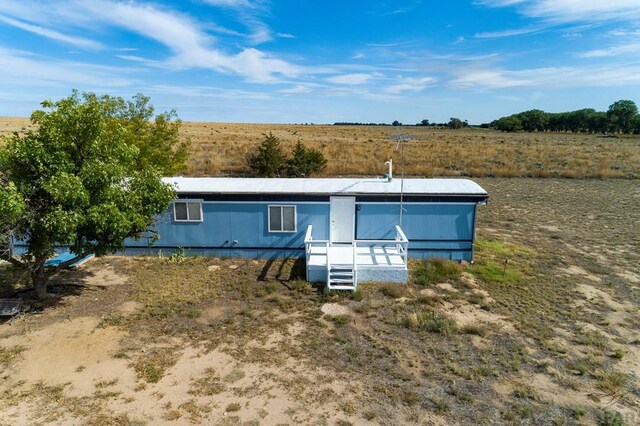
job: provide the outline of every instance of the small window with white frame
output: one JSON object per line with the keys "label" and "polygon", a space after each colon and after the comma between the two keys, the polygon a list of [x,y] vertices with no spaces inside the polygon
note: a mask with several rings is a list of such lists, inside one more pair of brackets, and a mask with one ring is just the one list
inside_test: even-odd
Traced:
{"label": "small window with white frame", "polygon": [[268,226],[269,232],[296,232],[296,205],[268,205]]}
{"label": "small window with white frame", "polygon": [[174,201],[173,205],[174,221],[179,222],[202,222],[202,202],[195,200],[182,200],[178,201]]}

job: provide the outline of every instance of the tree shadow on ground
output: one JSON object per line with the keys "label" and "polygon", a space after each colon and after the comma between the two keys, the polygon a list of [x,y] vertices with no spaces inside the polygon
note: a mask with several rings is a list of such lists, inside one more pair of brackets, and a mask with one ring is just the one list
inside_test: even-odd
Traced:
{"label": "tree shadow on ground", "polygon": [[[27,269],[3,264],[0,268],[0,298],[20,299],[22,308],[28,308],[27,312],[40,312],[46,309],[53,308],[64,302],[64,300],[71,296],[79,296],[88,290],[94,290],[100,286],[91,285],[87,285],[87,280],[95,275],[93,272],[83,269],[63,270],[50,278],[47,288],[47,298],[43,300],[37,298],[35,292],[30,284],[29,275]],[[0,317],[0,323],[10,320],[13,317]]]}

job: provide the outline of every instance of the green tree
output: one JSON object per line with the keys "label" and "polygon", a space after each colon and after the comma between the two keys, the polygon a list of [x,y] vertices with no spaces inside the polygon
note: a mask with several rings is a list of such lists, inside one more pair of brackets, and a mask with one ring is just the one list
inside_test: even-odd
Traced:
{"label": "green tree", "polygon": [[264,135],[264,140],[258,148],[257,152],[249,154],[247,158],[248,165],[256,175],[263,177],[276,177],[280,175],[286,165],[286,158],[284,153],[282,152],[280,140],[276,136],[271,133]]}
{"label": "green tree", "polygon": [[505,132],[514,132],[522,130],[522,124],[520,120],[517,116],[513,115],[507,117],[503,117],[497,120],[494,125],[496,129]]}
{"label": "green tree", "polygon": [[307,149],[299,139],[293,150],[291,158],[286,162],[287,175],[290,177],[308,177],[323,170],[327,166],[327,161],[323,154],[319,150],[313,149]]}
{"label": "green tree", "polygon": [[529,132],[536,131],[543,131],[547,128],[549,121],[548,114],[541,110],[534,109],[520,113],[517,116],[521,123],[522,129]]}
{"label": "green tree", "polygon": [[397,120],[395,120],[392,122],[392,126],[402,126],[402,123]]}
{"label": "green tree", "polygon": [[448,123],[447,126],[451,129],[459,129],[463,127],[465,127],[465,123],[460,119],[455,117],[452,117]]}
{"label": "green tree", "polygon": [[607,114],[609,121],[611,130],[615,132],[630,133],[633,131],[634,120],[638,113],[638,109],[635,103],[630,100],[620,100],[610,105]]}
{"label": "green tree", "polygon": [[428,119],[425,119],[421,120],[421,122],[416,125],[418,126],[429,126],[430,124]]}
{"label": "green tree", "polygon": [[150,99],[142,94],[135,95],[132,101],[126,101],[121,98],[112,98],[108,96],[104,96],[99,99],[89,93],[88,97],[94,97],[98,101],[113,105],[111,116],[115,119],[114,121],[126,128],[127,143],[136,147],[140,150],[137,160],[137,166],[141,169],[148,167],[154,167],[158,169],[165,175],[172,175],[185,169],[190,139],[180,140],[179,133],[181,122],[177,117],[175,110],[159,114],[154,116],[154,107],[149,103]]}
{"label": "green tree", "polygon": [[[136,103],[127,103],[118,98],[98,97],[90,93],[80,96],[75,91],[71,96],[56,102],[46,101],[42,103],[43,110],[34,111],[30,119],[36,128],[25,135],[14,134],[0,150],[0,180],[4,180],[0,195],[0,210],[6,227],[8,218],[14,236],[27,244],[27,251],[22,261],[29,271],[37,297],[44,297],[49,276],[90,253],[101,255],[122,250],[125,238],[136,238],[153,226],[155,216],[165,210],[175,195],[172,187],[161,182],[161,173],[178,167],[180,159],[167,152],[164,157],[177,161],[155,165],[153,156],[146,157],[139,143],[134,143],[136,133],[145,125],[131,126],[123,107],[131,108],[130,114],[138,112]],[[52,256],[56,245],[67,245],[77,257],[54,268],[45,268],[45,261]],[[146,143],[157,144],[168,151],[172,145],[150,137]]]}

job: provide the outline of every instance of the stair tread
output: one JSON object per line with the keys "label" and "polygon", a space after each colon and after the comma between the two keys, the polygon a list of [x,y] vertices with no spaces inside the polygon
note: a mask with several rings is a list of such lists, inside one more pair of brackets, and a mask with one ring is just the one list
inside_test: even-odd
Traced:
{"label": "stair tread", "polygon": [[346,285],[332,285],[334,286],[329,286],[329,289],[334,290],[354,290],[355,288],[355,286],[354,285],[350,286]]}

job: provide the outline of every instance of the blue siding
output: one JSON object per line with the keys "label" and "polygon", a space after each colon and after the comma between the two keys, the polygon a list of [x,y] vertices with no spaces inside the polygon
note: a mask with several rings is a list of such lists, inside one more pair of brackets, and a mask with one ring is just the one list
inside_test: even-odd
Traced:
{"label": "blue siding", "polygon": [[[328,239],[329,204],[280,203],[288,205],[296,205],[297,215],[297,231],[293,233],[276,233],[268,232],[268,203],[224,203],[206,202],[202,204],[203,214],[203,221],[198,223],[174,222],[170,212],[161,217],[155,229],[159,232],[160,238],[155,244],[155,248],[184,247],[193,250],[199,249],[206,251],[225,250],[219,254],[233,256],[236,251],[243,251],[242,256],[253,257],[256,249],[304,248],[304,235],[308,225],[313,225],[313,234],[315,239]],[[126,247],[147,248],[147,239],[136,240],[127,240]],[[234,239],[238,242],[233,244]]]}
{"label": "blue siding", "polygon": [[[421,240],[471,240],[473,236],[474,204],[404,204],[403,222],[402,229],[410,241]],[[399,225],[399,204],[360,204],[357,214],[357,229],[356,233],[357,239],[390,239],[395,238],[395,225]]]}
{"label": "blue siding", "polygon": [[[453,260],[472,260],[472,249],[474,233],[475,204],[434,204],[404,204],[403,223],[402,228],[409,241],[409,256],[418,258],[440,257]],[[395,239],[395,225],[399,224],[399,203],[379,204],[358,204],[356,239]]]}

